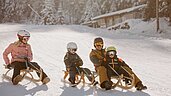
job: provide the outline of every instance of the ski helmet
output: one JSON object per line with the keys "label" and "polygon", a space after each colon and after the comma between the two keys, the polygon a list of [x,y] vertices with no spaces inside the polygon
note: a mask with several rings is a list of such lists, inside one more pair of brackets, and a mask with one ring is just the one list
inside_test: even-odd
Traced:
{"label": "ski helmet", "polygon": [[96,47],[96,44],[101,44],[103,48],[103,39],[100,37],[98,37],[94,39],[94,47]]}
{"label": "ski helmet", "polygon": [[107,52],[112,51],[116,51],[116,48],[113,46],[111,46],[107,48]]}
{"label": "ski helmet", "polygon": [[30,33],[28,31],[24,30],[19,30],[21,31],[18,31],[17,35],[19,40],[22,41],[23,37],[30,37]]}
{"label": "ski helmet", "polygon": [[[108,55],[113,54],[114,55],[116,55],[117,52],[115,47],[113,46],[111,46],[106,49]],[[112,52],[113,52],[114,53],[112,53]]]}
{"label": "ski helmet", "polygon": [[69,42],[67,45],[67,50],[70,51],[70,49],[75,49],[76,52],[77,48],[77,44],[74,42]]}

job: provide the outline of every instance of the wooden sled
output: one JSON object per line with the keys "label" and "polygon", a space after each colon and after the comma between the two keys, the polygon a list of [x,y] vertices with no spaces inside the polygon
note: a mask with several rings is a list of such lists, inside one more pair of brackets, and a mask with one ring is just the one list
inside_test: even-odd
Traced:
{"label": "wooden sled", "polygon": [[[75,78],[76,84],[80,83],[82,81],[84,84],[85,82],[84,75],[82,71],[81,74],[76,74]],[[65,80],[66,78],[69,74],[69,72],[64,70],[63,69],[64,75],[63,79]]]}
{"label": "wooden sled", "polygon": [[[36,70],[32,69],[28,67],[29,68],[21,70],[20,75],[22,76],[22,80],[20,82],[24,79],[27,79],[31,81],[32,82],[38,82],[42,80],[42,72],[43,74],[41,67],[40,70],[36,68]],[[11,81],[13,79],[10,77],[13,77],[8,74],[12,71],[13,71],[13,68],[8,69],[7,67],[4,68],[9,70],[6,71],[6,73],[2,75],[4,79]],[[35,78],[32,74],[33,71],[34,73],[34,71],[39,73],[40,75],[40,77],[39,78]],[[5,66],[7,65],[3,65]]]}
{"label": "wooden sled", "polygon": [[[113,82],[112,88],[118,87],[126,90],[133,88],[135,85],[135,78],[134,74],[130,74],[129,72],[124,69],[129,75],[129,77],[127,77],[122,74],[118,76],[114,76],[111,78],[115,80],[112,80]],[[125,82],[125,78],[126,79],[130,81],[130,83],[126,84]],[[116,71],[114,69],[111,70]],[[115,81],[115,82],[114,83],[114,81]]]}
{"label": "wooden sled", "polygon": [[[118,87],[126,90],[133,88],[135,85],[135,77],[133,73],[131,77],[132,78],[123,76],[123,73],[121,76],[117,77],[113,77],[111,78],[116,80],[112,80],[113,82],[112,88]],[[124,80],[125,82],[125,78],[129,79],[130,81],[130,83],[129,84],[125,84]],[[114,81],[115,81],[115,82],[114,83]]]}
{"label": "wooden sled", "polygon": [[[94,82],[95,78],[93,74],[92,74],[90,70],[87,70],[87,68],[84,68],[80,74],[76,74],[75,79],[76,83],[81,82],[81,80],[84,85],[85,83],[85,77],[89,77],[92,78],[90,82],[90,85],[94,83],[93,80]],[[69,74],[69,72],[64,70],[63,69],[64,75],[63,79],[65,80]]]}

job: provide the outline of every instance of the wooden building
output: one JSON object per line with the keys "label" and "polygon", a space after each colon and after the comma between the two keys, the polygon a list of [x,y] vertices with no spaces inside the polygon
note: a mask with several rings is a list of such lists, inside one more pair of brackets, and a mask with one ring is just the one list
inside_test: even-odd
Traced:
{"label": "wooden building", "polygon": [[[109,13],[97,16],[93,18],[92,19],[93,22],[96,22],[95,25],[96,23],[96,28],[97,26],[100,27],[105,28],[115,25],[115,24],[123,22],[128,19],[134,19],[143,18],[144,10],[144,9],[146,6],[146,4],[142,4],[144,5],[141,5],[129,8],[122,10],[121,10],[114,12]],[[91,23],[93,24],[95,23]]]}

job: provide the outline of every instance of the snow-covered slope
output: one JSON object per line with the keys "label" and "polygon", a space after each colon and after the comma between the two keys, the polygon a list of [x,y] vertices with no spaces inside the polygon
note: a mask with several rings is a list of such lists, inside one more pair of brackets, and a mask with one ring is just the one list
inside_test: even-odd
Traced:
{"label": "snow-covered slope", "polygon": [[[171,58],[170,60],[171,52],[171,39],[164,39],[150,38],[143,35],[142,37],[139,33],[138,36],[135,32],[139,32],[139,30],[134,28],[134,32],[128,32],[132,30],[128,30],[127,32],[116,31],[116,32],[103,29],[93,29],[88,27],[75,25],[52,26],[34,25],[5,24],[0,24],[0,75],[6,72],[3,65],[4,63],[2,56],[3,51],[8,45],[8,44],[17,40],[16,34],[18,30],[23,29],[29,30],[31,33],[31,37],[29,42],[32,46],[32,50],[34,55],[34,61],[38,62],[39,64],[49,76],[51,80],[47,85],[43,85],[40,83],[33,83],[26,80],[19,83],[19,85],[13,86],[11,82],[4,80],[0,79],[0,96],[115,96],[113,95],[120,96],[171,96],[171,92],[170,85],[171,77],[170,73],[171,65]],[[118,51],[118,56],[120,57],[131,66],[133,70],[148,88],[148,89],[142,92],[137,92],[134,88],[130,90],[122,90],[118,88],[113,90],[105,91],[98,88],[96,89],[88,85],[84,85],[80,84],[75,88],[70,87],[68,84],[64,84],[61,80],[63,78],[63,74],[62,70],[66,68],[65,67],[63,62],[63,58],[65,54],[66,50],[66,44],[71,41],[76,42],[78,46],[78,50],[77,52],[83,60],[84,66],[94,70],[93,64],[89,61],[89,54],[93,46],[93,39],[99,36],[104,38],[106,48],[111,45],[115,45]]]}

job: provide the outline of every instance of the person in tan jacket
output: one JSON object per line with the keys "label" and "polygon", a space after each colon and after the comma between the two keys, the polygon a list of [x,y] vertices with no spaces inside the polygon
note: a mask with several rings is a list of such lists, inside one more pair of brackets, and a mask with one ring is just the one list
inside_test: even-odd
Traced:
{"label": "person in tan jacket", "polygon": [[[17,34],[19,40],[15,42],[10,44],[5,50],[3,53],[3,58],[5,62],[5,63],[7,66],[7,68],[11,68],[10,67],[14,68],[12,79],[13,86],[14,85],[16,85],[21,81],[22,77],[20,74],[20,70],[24,69],[28,69],[26,68],[28,67],[35,69],[38,68],[38,69],[42,68],[35,62],[31,62],[33,58],[32,50],[31,49],[31,45],[27,43],[30,37],[30,33],[28,31],[24,30],[20,30]],[[43,84],[45,84],[49,82],[50,80],[44,72],[43,73],[42,80],[41,80]],[[10,53],[11,57],[11,61],[8,56]],[[40,73],[37,73],[39,77],[40,77]],[[28,63],[26,65],[26,62],[30,62]]]}
{"label": "person in tan jacket", "polygon": [[109,79],[107,75],[107,71],[105,67],[106,62],[105,55],[106,57],[106,52],[104,48],[103,50],[103,39],[99,37],[97,38],[95,38],[94,41],[94,45],[95,49],[91,49],[93,50],[91,51],[89,57],[90,55],[90,59],[93,64],[94,64],[95,68],[96,71],[99,76],[100,87],[103,88],[107,89],[105,90],[110,90],[112,86],[112,83]]}

